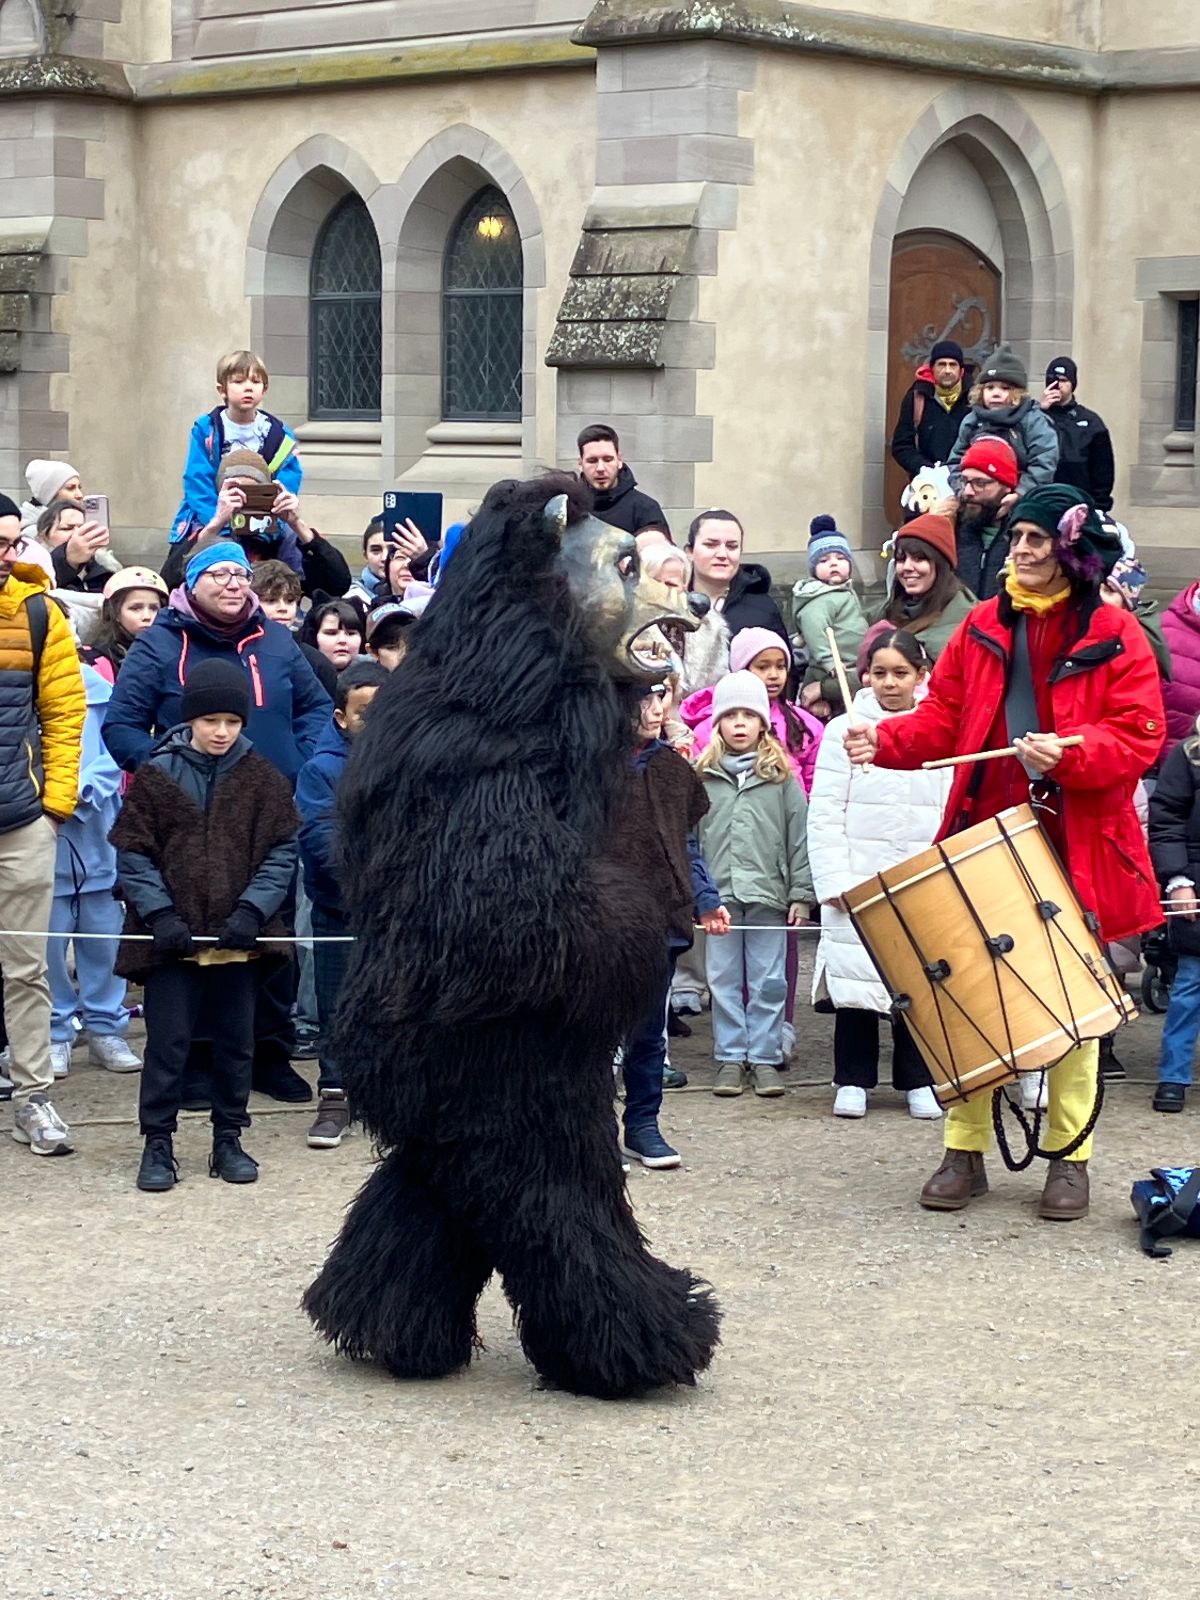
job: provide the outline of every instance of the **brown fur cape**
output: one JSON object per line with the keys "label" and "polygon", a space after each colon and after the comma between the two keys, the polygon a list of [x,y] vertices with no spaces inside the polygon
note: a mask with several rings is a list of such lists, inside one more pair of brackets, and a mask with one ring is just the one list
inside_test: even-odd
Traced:
{"label": "brown fur cape", "polygon": [[[118,850],[138,852],[150,858],[161,873],[177,911],[194,934],[218,934],[270,850],[294,837],[301,822],[287,782],[269,761],[251,750],[224,781],[217,784],[207,813],[153,762],[138,770],[124,798],[121,812],[108,838]],[[157,955],[149,943],[121,941],[114,970],[119,976],[138,980],[146,971],[177,958]],[[132,906],[127,906],[124,934],[149,932]],[[263,935],[281,935],[291,932],[278,914],[263,927]],[[287,956],[289,945],[259,945],[259,955]]]}

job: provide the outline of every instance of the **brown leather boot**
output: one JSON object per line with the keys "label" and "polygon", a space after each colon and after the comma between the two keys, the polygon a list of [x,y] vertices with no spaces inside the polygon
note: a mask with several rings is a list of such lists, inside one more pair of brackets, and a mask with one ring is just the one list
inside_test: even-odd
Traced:
{"label": "brown leather boot", "polygon": [[947,1148],[941,1165],[925,1184],[919,1196],[920,1203],[924,1208],[945,1211],[964,1209],[972,1199],[987,1192],[988,1186],[982,1153]]}
{"label": "brown leather boot", "polygon": [[1086,1161],[1051,1159],[1039,1206],[1039,1216],[1051,1220],[1074,1220],[1087,1214],[1089,1207],[1089,1181]]}

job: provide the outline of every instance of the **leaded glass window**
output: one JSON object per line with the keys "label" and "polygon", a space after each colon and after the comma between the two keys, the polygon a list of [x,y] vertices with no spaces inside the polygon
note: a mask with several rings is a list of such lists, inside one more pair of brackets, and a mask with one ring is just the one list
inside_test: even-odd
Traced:
{"label": "leaded glass window", "polygon": [[523,269],[521,240],[512,214],[500,190],[488,186],[471,199],[451,231],[444,260],[443,295],[443,416],[450,420],[519,420],[522,413]]}
{"label": "leaded glass window", "polygon": [[365,204],[357,195],[349,195],[335,207],[320,229],[313,252],[310,277],[309,414],[312,419],[379,420],[381,375],[381,257],[375,228]]}

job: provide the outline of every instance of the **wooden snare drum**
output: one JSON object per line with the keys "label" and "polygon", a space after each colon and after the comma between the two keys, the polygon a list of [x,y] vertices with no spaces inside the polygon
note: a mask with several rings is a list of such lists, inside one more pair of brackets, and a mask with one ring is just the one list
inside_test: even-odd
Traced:
{"label": "wooden snare drum", "polygon": [[1028,805],[1021,805],[958,834],[860,884],[844,896],[855,927],[929,1067],[939,1102],[964,1101],[1014,1079],[1019,1073],[1045,1069],[1083,1040],[1102,1037],[1137,1014],[1108,961],[1093,916],[1084,912],[1059,859]]}

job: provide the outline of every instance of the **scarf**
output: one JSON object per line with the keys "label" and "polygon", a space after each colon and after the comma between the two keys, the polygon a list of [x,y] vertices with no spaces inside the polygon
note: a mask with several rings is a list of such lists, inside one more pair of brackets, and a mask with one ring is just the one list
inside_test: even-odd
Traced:
{"label": "scarf", "polygon": [[958,403],[962,393],[962,381],[960,380],[953,390],[945,391],[940,388],[935,388],[935,397],[946,413],[951,412]]}
{"label": "scarf", "polygon": [[740,754],[729,752],[722,756],[720,764],[723,770],[741,787],[753,771],[757,760],[758,752],[756,748]]}
{"label": "scarf", "polygon": [[259,598],[252,591],[248,593],[245,602],[236,617],[228,619],[214,617],[196,610],[192,594],[183,584],[171,592],[169,603],[179,614],[197,623],[216,636],[225,639],[234,639],[242,632],[246,625],[260,608]]}
{"label": "scarf", "polygon": [[1005,586],[1006,592],[1015,609],[1039,616],[1047,614],[1066,600],[1070,593],[1070,582],[1064,578],[1063,586],[1053,593],[1045,594],[1027,590],[1019,581],[1014,570],[1010,569],[1005,574]]}

